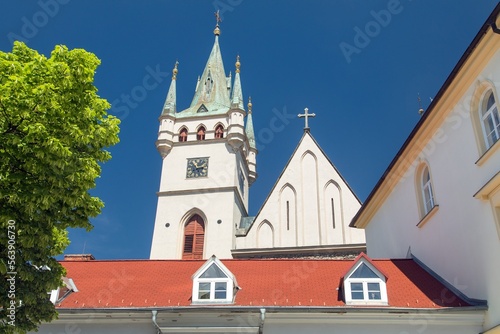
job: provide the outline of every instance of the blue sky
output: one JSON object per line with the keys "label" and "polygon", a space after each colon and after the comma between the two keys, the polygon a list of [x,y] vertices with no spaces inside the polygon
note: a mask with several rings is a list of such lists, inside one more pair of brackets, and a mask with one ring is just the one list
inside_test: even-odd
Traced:
{"label": "blue sky", "polygon": [[93,52],[102,60],[94,81],[101,96],[113,103],[112,113],[121,119],[120,143],[111,149],[113,159],[103,166],[101,177],[92,193],[104,200],[106,206],[101,215],[92,220],[95,227],[91,232],[73,230],[67,253],[92,253],[99,259],[148,258],[153,229],[160,175],[161,159],[155,148],[159,115],[170,83],[172,66],[178,59],[177,101],[178,111],[188,107],[194,92],[197,76],[201,74],[213,44],[214,10],[220,9],[222,17],[220,43],[226,72],[233,71],[236,54],[241,56],[241,74],[244,98],[252,95],[254,124],[259,149],[257,170],[260,176],[250,189],[250,215],[257,212],[302,136],[303,120],[286,116],[301,113],[306,106],[317,115],[310,122],[311,132],[361,200],[365,199],[419,119],[417,93],[421,96],[423,109],[427,107],[496,4],[494,0],[375,0],[371,1],[341,0],[332,1],[198,0],[171,1],[165,0],[42,0],[38,1],[13,0],[4,2],[0,23],[0,50],[11,51],[13,39],[24,39],[30,47],[48,55],[57,43]]}

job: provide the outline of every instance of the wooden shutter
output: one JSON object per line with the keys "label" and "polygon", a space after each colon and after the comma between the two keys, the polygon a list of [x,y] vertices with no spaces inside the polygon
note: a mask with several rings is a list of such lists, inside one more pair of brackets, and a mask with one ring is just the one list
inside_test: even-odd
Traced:
{"label": "wooden shutter", "polygon": [[199,215],[193,215],[184,228],[184,239],[183,252],[182,259],[203,259],[204,235],[204,223],[202,219]]}

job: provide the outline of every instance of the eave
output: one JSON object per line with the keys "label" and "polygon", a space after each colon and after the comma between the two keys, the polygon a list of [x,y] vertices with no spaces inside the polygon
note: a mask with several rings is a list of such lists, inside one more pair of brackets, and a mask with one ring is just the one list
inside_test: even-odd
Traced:
{"label": "eave", "polygon": [[382,203],[387,199],[393,189],[403,178],[408,169],[441,125],[456,104],[474,82],[480,73],[496,52],[498,48],[492,46],[500,41],[500,37],[497,25],[500,25],[498,18],[500,11],[500,4],[498,4],[487,19],[448,77],[423,115],[381,177],[356,215],[352,219],[349,227],[365,228],[373,217]]}

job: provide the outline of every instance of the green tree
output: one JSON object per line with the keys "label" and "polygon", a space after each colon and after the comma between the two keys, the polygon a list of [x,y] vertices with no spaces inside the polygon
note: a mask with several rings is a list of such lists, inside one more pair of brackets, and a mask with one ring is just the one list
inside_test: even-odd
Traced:
{"label": "green tree", "polygon": [[[49,301],[47,293],[61,285],[64,269],[53,257],[61,254],[69,243],[67,232],[67,227],[91,229],[90,217],[96,217],[100,212],[104,202],[88,193],[95,186],[95,180],[100,174],[100,165],[112,156],[104,149],[118,142],[119,120],[105,112],[110,106],[108,102],[97,95],[97,90],[93,83],[95,71],[101,61],[93,54],[81,49],[69,50],[64,46],[56,46],[49,59],[22,43],[15,42],[12,52],[0,52],[0,274],[0,333],[21,333],[36,329],[41,322],[53,320],[57,315],[54,305]],[[14,321],[11,313],[12,302],[15,306]]]}

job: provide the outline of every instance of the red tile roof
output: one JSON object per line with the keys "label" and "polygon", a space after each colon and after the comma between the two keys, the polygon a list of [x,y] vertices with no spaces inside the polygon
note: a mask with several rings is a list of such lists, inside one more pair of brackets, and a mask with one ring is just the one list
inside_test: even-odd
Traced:
{"label": "red tile roof", "polygon": [[[79,291],[71,294],[57,307],[61,308],[126,308],[191,306],[192,276],[205,262],[201,260],[184,261],[180,260],[112,260],[108,261],[61,261],[67,272],[67,277],[72,279]],[[302,260],[270,259],[240,260],[220,260],[235,276],[240,289],[236,294],[234,306],[307,306],[346,307],[342,295],[341,278],[355,262],[348,260]],[[388,307],[433,308],[471,306],[454,294],[411,259],[370,261],[387,276]]]}

